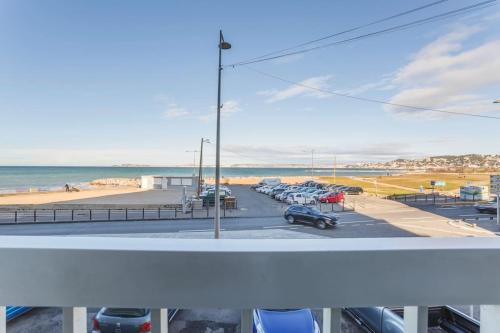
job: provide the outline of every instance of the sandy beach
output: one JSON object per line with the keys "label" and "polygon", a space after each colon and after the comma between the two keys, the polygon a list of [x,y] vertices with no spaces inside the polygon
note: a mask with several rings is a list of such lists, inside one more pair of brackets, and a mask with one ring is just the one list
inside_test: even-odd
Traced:
{"label": "sandy beach", "polygon": [[70,202],[75,200],[90,199],[95,199],[99,200],[111,196],[133,193],[139,192],[140,189],[132,187],[118,187],[114,188],[101,188],[85,190],[81,190],[78,192],[66,192],[62,191],[52,192],[38,192],[28,193],[8,194],[0,196],[0,206],[19,205],[42,205],[46,204]]}

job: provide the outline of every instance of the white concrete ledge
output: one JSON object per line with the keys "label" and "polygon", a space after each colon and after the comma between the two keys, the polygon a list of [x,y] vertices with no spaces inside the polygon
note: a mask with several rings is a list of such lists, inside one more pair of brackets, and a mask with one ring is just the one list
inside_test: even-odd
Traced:
{"label": "white concrete ledge", "polygon": [[365,306],[380,305],[479,304],[500,304],[500,291],[497,287],[500,270],[500,238],[409,238],[286,240],[207,240],[82,237],[5,237],[0,237],[0,300],[8,305],[86,307],[106,306],[166,308],[236,308],[243,309],[264,307],[273,308]]}

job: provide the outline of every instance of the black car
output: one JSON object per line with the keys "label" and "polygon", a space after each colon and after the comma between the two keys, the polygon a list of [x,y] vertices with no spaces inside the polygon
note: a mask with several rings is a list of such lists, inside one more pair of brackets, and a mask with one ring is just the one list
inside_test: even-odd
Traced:
{"label": "black car", "polygon": [[338,220],[338,215],[331,213],[324,213],[314,207],[309,207],[301,205],[292,205],[284,212],[284,217],[290,225],[299,222],[304,223],[311,224],[315,226],[320,229],[325,229],[336,225]]}
{"label": "black car", "polygon": [[344,192],[347,194],[354,195],[358,195],[362,193],[363,193],[363,189],[361,187],[353,186],[355,187],[350,187],[346,188]]}
{"label": "black car", "polygon": [[480,213],[485,213],[496,214],[497,212],[497,205],[496,201],[490,201],[492,202],[483,203],[479,203],[474,206],[476,210]]}

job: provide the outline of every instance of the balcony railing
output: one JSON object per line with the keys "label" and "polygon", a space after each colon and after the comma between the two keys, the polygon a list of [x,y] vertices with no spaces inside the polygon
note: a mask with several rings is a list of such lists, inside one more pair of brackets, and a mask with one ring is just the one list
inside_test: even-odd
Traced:
{"label": "balcony railing", "polygon": [[[154,309],[152,322],[155,332],[166,332],[165,308],[222,308],[243,309],[242,332],[251,332],[250,308],[325,308],[328,320],[324,321],[324,332],[340,332],[339,309],[343,307],[378,306],[405,306],[405,323],[407,332],[425,332],[426,306],[440,304],[481,304],[481,333],[500,333],[500,238],[409,238],[282,240],[245,240],[155,239],[88,237],[5,237],[0,237],[0,300],[3,305],[49,306],[64,307],[65,332],[86,332],[85,307],[146,307]],[[5,318],[0,318],[0,332],[5,332]]]}

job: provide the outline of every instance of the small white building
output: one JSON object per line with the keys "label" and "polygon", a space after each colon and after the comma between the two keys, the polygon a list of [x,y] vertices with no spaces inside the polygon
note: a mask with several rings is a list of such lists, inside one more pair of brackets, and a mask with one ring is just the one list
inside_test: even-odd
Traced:
{"label": "small white building", "polygon": [[489,198],[489,190],[487,186],[476,186],[471,185],[467,186],[464,186],[460,187],[460,199],[463,200],[488,200]]}
{"label": "small white building", "polygon": [[165,190],[169,187],[174,187],[183,186],[192,188],[196,188],[198,184],[198,177],[194,177],[190,176],[189,177],[177,176],[172,176],[150,175],[141,176],[141,188],[147,190]]}

